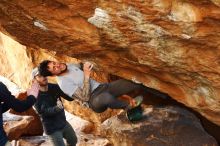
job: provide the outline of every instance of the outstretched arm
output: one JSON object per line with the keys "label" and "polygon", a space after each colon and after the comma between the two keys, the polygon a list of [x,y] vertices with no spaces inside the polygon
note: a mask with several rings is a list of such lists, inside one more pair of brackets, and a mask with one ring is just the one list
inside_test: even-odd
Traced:
{"label": "outstretched arm", "polygon": [[5,110],[8,110],[6,109],[11,108],[18,112],[22,112],[26,110],[32,106],[35,102],[36,100],[34,96],[33,95],[29,95],[26,100],[22,100],[22,101],[18,99],[15,98],[3,83],[0,83],[0,93],[1,101],[5,104],[4,107],[5,105]]}
{"label": "outstretched arm", "polygon": [[2,107],[2,113],[3,113],[9,110],[10,108],[10,106],[6,103],[1,103]]}
{"label": "outstretched arm", "polygon": [[54,85],[57,86],[55,88],[59,95],[60,96],[69,101],[73,101],[75,99],[71,97],[63,92],[58,85]]}
{"label": "outstretched arm", "polygon": [[74,94],[74,96],[78,98],[83,101],[88,101],[90,97],[90,86],[89,79],[88,78],[84,78],[83,88],[82,86],[82,88],[78,87]]}

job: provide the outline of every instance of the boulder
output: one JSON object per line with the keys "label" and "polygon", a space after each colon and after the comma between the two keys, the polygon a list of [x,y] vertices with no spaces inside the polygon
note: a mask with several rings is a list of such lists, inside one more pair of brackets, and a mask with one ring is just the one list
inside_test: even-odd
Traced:
{"label": "boulder", "polygon": [[52,144],[49,139],[48,136],[32,136],[28,137],[23,137],[18,140],[19,146],[51,146]]}
{"label": "boulder", "polygon": [[[20,113],[21,112],[17,112],[11,109],[10,108],[10,113],[18,115],[28,116],[32,116],[34,118],[29,125],[28,129],[26,129],[26,131],[22,134],[27,135],[42,135],[43,133],[43,129],[42,124],[40,120],[40,117],[39,116],[33,108],[31,108],[25,111]],[[21,100],[22,100],[26,99],[27,95],[27,93],[25,92],[21,93],[16,97]]]}
{"label": "boulder", "polygon": [[[111,144],[107,139],[99,137],[92,135],[80,135],[78,141],[77,146],[110,146]],[[52,146],[52,145],[51,141],[50,141],[48,136],[33,136],[29,137],[23,137],[18,141],[19,145],[20,146]]]}
{"label": "boulder", "polygon": [[63,100],[64,106],[67,111],[84,119],[93,123],[97,125],[101,124],[101,123],[112,116],[116,115],[120,110],[115,110],[109,109],[102,113],[96,113],[91,109],[87,107],[85,107],[79,104],[79,103],[75,101],[69,102],[70,101]]}
{"label": "boulder", "polygon": [[[74,115],[69,113],[70,112],[65,111],[66,118],[67,120],[73,128],[77,136],[78,140],[77,146],[110,146],[110,144],[111,144],[109,140],[103,137],[94,135],[95,134],[87,134],[93,132],[94,128],[94,124],[90,122],[80,118]],[[18,140],[19,144],[19,146],[51,146],[52,144],[48,136],[25,136],[27,137],[22,137]]]}
{"label": "boulder", "polygon": [[20,138],[20,136],[24,135],[29,128],[30,123],[31,125],[32,120],[34,120],[34,117],[30,116],[22,116],[11,114],[7,112],[3,114],[3,119],[4,123],[3,126],[6,133],[10,141],[11,140],[16,140]]}
{"label": "boulder", "polygon": [[178,107],[173,106],[155,107],[145,106],[143,110],[143,119],[139,121],[131,123],[126,117],[124,112],[107,120],[102,124],[101,128],[103,128],[103,135],[110,139],[114,146],[174,146],[186,145],[189,146],[218,146],[217,142],[213,137],[206,133],[201,124],[199,120],[193,114],[186,110]]}

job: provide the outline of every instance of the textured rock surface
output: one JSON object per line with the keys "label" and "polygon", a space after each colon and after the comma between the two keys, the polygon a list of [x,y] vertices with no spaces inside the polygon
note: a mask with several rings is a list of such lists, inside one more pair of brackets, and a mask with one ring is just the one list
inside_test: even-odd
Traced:
{"label": "textured rock surface", "polygon": [[[85,107],[83,107],[78,103],[74,101],[71,102],[63,100],[65,102],[63,102],[66,109],[73,114],[78,116],[84,119],[92,122],[97,126],[103,122],[105,120],[111,117],[112,116],[116,115],[119,111],[120,110],[113,110],[109,109],[106,111],[102,113],[96,113],[89,108]],[[97,129],[92,129],[95,130]],[[96,128],[95,126],[94,128]]]}
{"label": "textured rock surface", "polygon": [[110,146],[110,141],[102,136],[96,136],[90,133],[93,132],[95,128],[93,123],[90,122],[80,118],[76,116],[69,113],[70,112],[65,112],[65,114],[67,118],[67,120],[71,125],[76,133],[78,140],[77,146]]}
{"label": "textured rock surface", "polygon": [[7,135],[10,140],[15,140],[19,138],[21,138],[19,137],[26,133],[32,120],[35,118],[31,116],[22,116],[11,114],[7,112],[8,113],[3,114],[3,118],[4,124],[3,126],[5,131]]}
{"label": "textured rock surface", "polygon": [[[9,59],[0,61],[5,64],[10,64],[10,72],[6,72],[6,76],[11,76],[18,79],[14,80],[20,84],[19,78],[25,78],[33,65],[25,62],[33,61],[35,66],[41,59],[48,56],[42,57],[44,54],[41,48],[49,50],[54,55],[58,55],[60,60],[66,60],[59,55],[66,55],[83,60],[87,59],[95,63],[95,69],[100,72],[104,70],[109,73],[116,75],[135,81],[141,82],[145,85],[167,93],[175,99],[196,110],[213,122],[220,125],[220,88],[219,40],[220,24],[220,0],[202,0],[198,1],[192,0],[148,0],[144,1],[136,0],[132,1],[124,0],[111,1],[95,0],[90,1],[84,0],[79,1],[77,0],[37,0],[33,1],[27,0],[0,0],[0,29],[3,33],[12,37],[17,41],[28,46],[22,49],[28,50],[32,50],[32,54],[22,51],[20,47],[7,46],[2,38],[0,42],[8,49],[3,49],[1,53]],[[19,54],[23,52],[27,56],[19,60],[21,62],[15,62],[19,57],[14,54],[15,50]],[[27,77],[24,81],[28,82]],[[29,48],[35,48],[35,51]],[[12,74],[16,71],[17,74]]]}
{"label": "textured rock surface", "polygon": [[20,138],[18,142],[19,142],[19,146],[51,146],[52,144],[49,140],[48,136],[34,136],[30,137],[24,137]]}
{"label": "textured rock surface", "polygon": [[[78,140],[77,146],[108,146],[111,144],[109,140],[105,138],[91,134],[87,134],[85,133],[90,133],[94,127],[93,123],[87,121],[73,115],[67,112],[65,112],[65,113],[67,120],[71,125],[76,133]],[[23,137],[19,139],[19,146],[51,146],[52,144],[47,136],[30,136],[28,137]]]}
{"label": "textured rock surface", "polygon": [[[111,146],[110,142],[107,139],[99,137],[96,137],[92,135],[80,135],[80,138],[78,144],[77,142],[77,146]],[[48,137],[49,136],[33,136],[31,137],[24,137],[20,139],[19,140],[19,146],[52,146],[52,144]]]}
{"label": "textured rock surface", "polygon": [[148,107],[144,108],[144,113],[145,117],[142,120],[135,123],[132,123],[128,121],[124,114],[119,115],[111,118],[107,120],[102,124],[102,128],[107,130],[102,133],[109,138],[115,146],[155,146],[175,146],[180,145],[195,146],[216,146],[218,145],[214,138],[207,134],[201,125],[199,120],[195,116],[189,112],[183,109],[175,107],[168,106],[166,107]]}

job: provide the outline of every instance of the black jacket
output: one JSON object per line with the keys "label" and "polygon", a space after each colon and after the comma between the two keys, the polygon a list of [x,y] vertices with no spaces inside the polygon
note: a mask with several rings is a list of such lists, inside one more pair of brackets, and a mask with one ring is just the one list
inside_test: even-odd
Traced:
{"label": "black jacket", "polygon": [[57,99],[61,97],[65,98],[67,100],[72,101],[73,99],[67,95],[61,90],[57,84],[53,84],[49,83],[48,86],[48,91],[44,92],[40,92],[38,96],[37,101],[34,106],[36,109],[41,118],[42,123],[46,134],[50,135],[51,134],[59,130],[63,129],[66,124],[66,119],[64,111],[64,109],[61,109],[57,107]]}
{"label": "black jacket", "polygon": [[6,135],[3,129],[3,123],[2,114],[11,108],[16,111],[18,112],[22,112],[28,109],[34,104],[36,100],[34,96],[30,95],[31,96],[28,96],[26,100],[22,100],[16,99],[2,82],[0,82],[0,146],[4,146],[7,141],[8,140]]}

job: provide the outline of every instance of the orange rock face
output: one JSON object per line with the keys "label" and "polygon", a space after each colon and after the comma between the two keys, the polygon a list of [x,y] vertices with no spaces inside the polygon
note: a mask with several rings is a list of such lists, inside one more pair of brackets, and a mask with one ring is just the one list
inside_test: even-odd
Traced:
{"label": "orange rock face", "polygon": [[[84,0],[79,1],[75,0],[56,0],[45,1],[37,0],[33,1],[25,0],[2,0],[0,3],[0,30],[22,44],[27,46],[27,51],[31,62],[35,65],[43,59],[51,59],[47,56],[42,55],[42,49],[48,50],[49,54],[53,53],[60,60],[68,60],[60,55],[65,55],[79,59],[92,61],[95,65],[96,72],[105,72],[138,82],[142,83],[146,86],[165,92],[178,101],[196,110],[213,122],[220,125],[220,100],[219,96],[220,90],[220,63],[219,59],[220,55],[219,51],[220,37],[220,0],[150,0],[142,1],[138,0],[130,1],[126,0],[108,1],[94,0],[90,1]],[[0,62],[9,63],[11,58],[7,55],[8,61],[1,59]],[[10,70],[17,71],[13,65]],[[11,47],[3,45],[6,53],[7,47]],[[4,43],[4,39],[1,39],[0,43]],[[30,66],[26,66],[28,71]]]}
{"label": "orange rock face", "polygon": [[71,102],[63,100],[63,102],[65,109],[73,114],[78,116],[84,119],[94,123],[95,126],[88,129],[88,132],[85,128],[85,133],[88,133],[94,130],[98,132],[97,126],[99,126],[102,122],[111,117],[119,113],[121,111],[119,110],[112,110],[110,109],[102,113],[96,113],[89,108],[85,107],[82,107],[82,105],[78,105],[80,104],[74,101]]}

